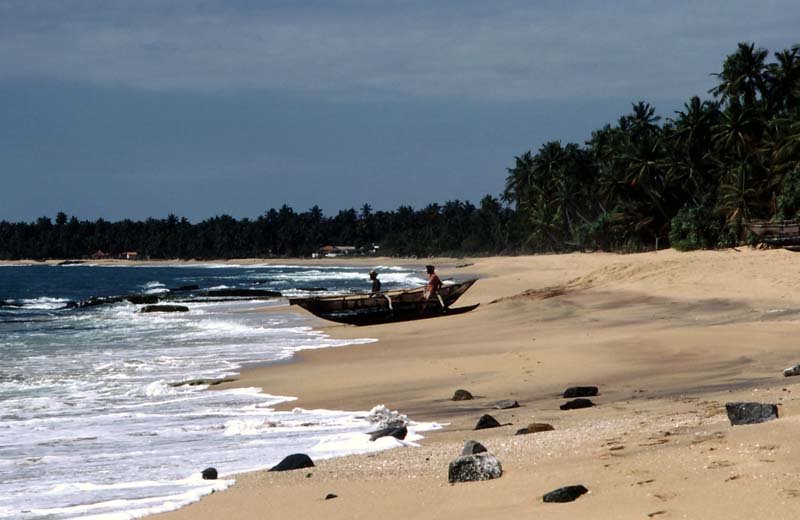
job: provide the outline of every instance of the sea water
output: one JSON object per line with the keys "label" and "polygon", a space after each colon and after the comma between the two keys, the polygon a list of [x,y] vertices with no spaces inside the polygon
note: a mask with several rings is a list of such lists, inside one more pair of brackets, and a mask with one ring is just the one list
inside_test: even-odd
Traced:
{"label": "sea water", "polygon": [[[64,308],[67,302],[134,293],[166,293],[171,288],[195,284],[203,288],[253,288],[280,291],[285,295],[305,295],[312,288],[330,293],[344,293],[368,288],[367,268],[335,267],[206,265],[116,267],[84,265],[65,266],[0,266],[0,341],[0,518],[31,519],[92,518],[123,519],[174,509],[231,484],[234,473],[270,467],[290,453],[304,452],[317,459],[389,448],[402,444],[391,437],[371,443],[366,433],[375,427],[361,411],[309,410],[276,411],[273,407],[294,397],[269,395],[270,388],[247,388],[208,392],[206,385],[173,385],[188,380],[233,377],[244,363],[286,360],[299,350],[374,342],[369,338],[341,341],[310,328],[308,315],[289,311],[286,298],[263,301],[231,300],[225,301],[191,300],[186,313],[140,313],[141,306],[125,303],[84,308]],[[385,290],[422,284],[421,273],[403,268],[385,268],[380,271]],[[211,465],[220,472],[220,480],[202,480],[201,471]],[[417,432],[437,425],[411,423],[409,441],[419,437]]]}

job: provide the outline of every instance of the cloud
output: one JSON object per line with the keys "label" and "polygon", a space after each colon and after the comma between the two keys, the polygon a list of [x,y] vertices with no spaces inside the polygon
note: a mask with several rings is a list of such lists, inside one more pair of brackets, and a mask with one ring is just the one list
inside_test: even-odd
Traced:
{"label": "cloud", "polygon": [[737,41],[751,40],[774,51],[797,42],[795,22],[800,16],[800,5],[793,0],[756,3],[739,0],[661,2],[634,0],[613,3],[597,1],[393,2],[328,1],[316,2],[107,1],[103,0],[31,2],[21,1],[0,2],[0,78],[38,77],[153,90],[227,91],[247,89],[273,89],[336,96],[404,96],[509,101],[581,98],[681,98],[706,92],[713,84],[709,74],[718,71],[725,55],[733,52]]}

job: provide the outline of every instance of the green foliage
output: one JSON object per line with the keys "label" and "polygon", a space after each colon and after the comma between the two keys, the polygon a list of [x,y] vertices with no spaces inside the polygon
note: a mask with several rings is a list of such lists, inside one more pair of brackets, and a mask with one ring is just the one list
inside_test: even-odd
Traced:
{"label": "green foliage", "polygon": [[717,245],[722,226],[720,219],[716,217],[711,209],[703,205],[698,206],[686,206],[680,210],[672,220],[669,238],[671,246],[681,251],[713,248]]}
{"label": "green foliage", "polygon": [[777,198],[777,219],[782,220],[791,220],[797,218],[800,207],[800,169],[795,169],[784,177],[781,193]]}

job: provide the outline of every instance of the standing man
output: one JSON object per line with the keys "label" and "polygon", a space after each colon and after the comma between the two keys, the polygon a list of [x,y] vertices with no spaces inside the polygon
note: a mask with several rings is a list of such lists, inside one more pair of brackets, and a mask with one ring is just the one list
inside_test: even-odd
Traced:
{"label": "standing man", "polygon": [[432,296],[436,297],[441,305],[442,311],[446,310],[444,303],[439,293],[439,290],[443,284],[439,277],[435,272],[435,267],[432,265],[426,265],[426,271],[428,275],[428,280],[423,294],[425,301],[421,313],[424,313],[427,307],[429,301]]}

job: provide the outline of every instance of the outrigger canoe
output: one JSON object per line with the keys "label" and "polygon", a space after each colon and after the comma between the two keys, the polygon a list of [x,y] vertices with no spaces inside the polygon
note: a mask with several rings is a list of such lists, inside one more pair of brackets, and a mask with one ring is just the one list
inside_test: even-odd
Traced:
{"label": "outrigger canoe", "polygon": [[475,283],[475,279],[444,285],[439,291],[441,303],[437,297],[431,297],[425,306],[424,287],[404,290],[395,290],[377,293],[361,293],[342,295],[293,298],[288,301],[292,305],[297,305],[317,316],[330,321],[358,325],[368,325],[410,320],[463,313],[475,309],[478,305],[455,308],[449,307]]}

